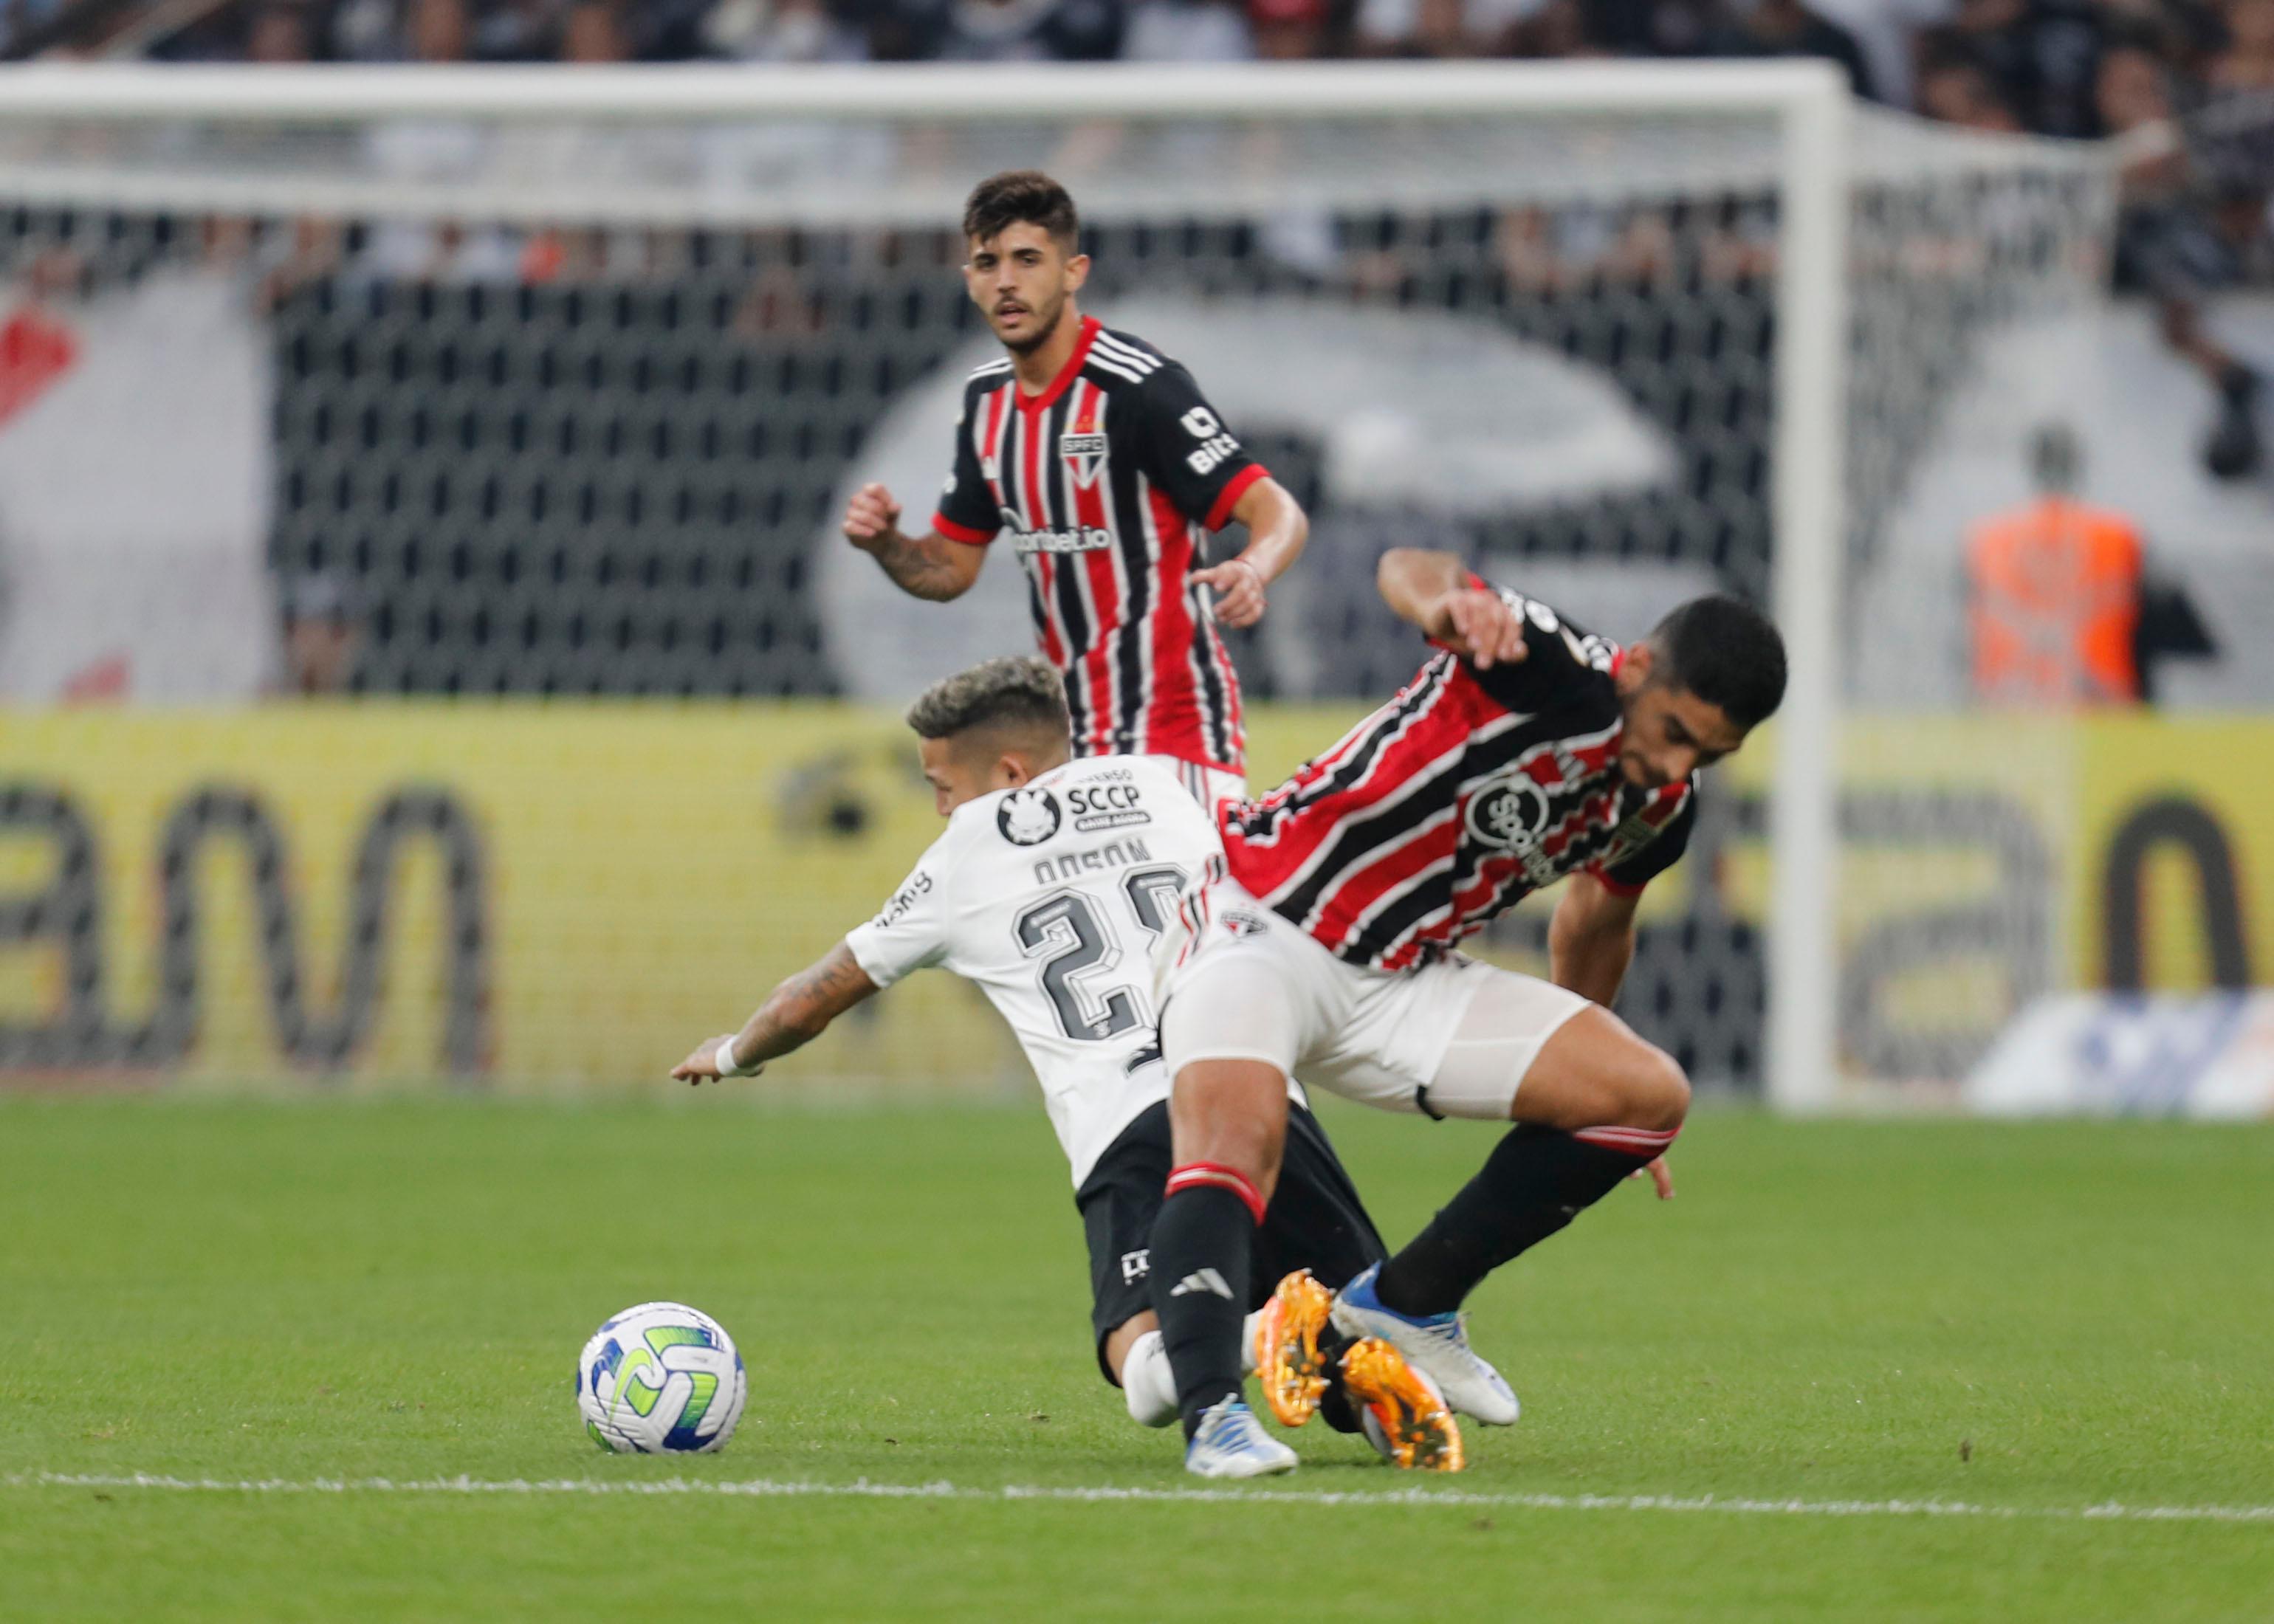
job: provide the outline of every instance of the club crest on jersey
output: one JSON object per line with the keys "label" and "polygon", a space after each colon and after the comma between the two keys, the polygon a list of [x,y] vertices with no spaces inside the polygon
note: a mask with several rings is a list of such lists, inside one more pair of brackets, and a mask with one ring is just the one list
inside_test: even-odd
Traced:
{"label": "club crest on jersey", "polygon": [[1062,823],[1062,813],[1056,797],[1047,788],[1019,788],[1006,792],[998,806],[996,823],[1003,838],[1014,846],[1029,846],[1047,841],[1057,834]]}
{"label": "club crest on jersey", "polygon": [[1532,844],[1547,829],[1550,810],[1548,798],[1543,788],[1528,776],[1519,773],[1486,784],[1470,799],[1465,820],[1471,835],[1481,844],[1505,851]]}
{"label": "club crest on jersey", "polygon": [[1059,451],[1078,485],[1086,488],[1095,484],[1106,457],[1108,442],[1105,434],[1093,432],[1068,432],[1059,435]]}

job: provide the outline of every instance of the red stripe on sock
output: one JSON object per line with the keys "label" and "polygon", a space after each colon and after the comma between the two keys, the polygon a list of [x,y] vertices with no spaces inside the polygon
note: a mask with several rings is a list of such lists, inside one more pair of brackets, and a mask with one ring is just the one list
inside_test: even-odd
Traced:
{"label": "red stripe on sock", "polygon": [[1247,1207],[1258,1227],[1264,1222],[1267,1204],[1252,1182],[1237,1169],[1211,1162],[1187,1163],[1172,1169],[1168,1178],[1165,1194],[1171,1196],[1185,1189],[1210,1185],[1231,1190]]}
{"label": "red stripe on sock", "polygon": [[1573,1136],[1583,1142],[1634,1155],[1647,1161],[1663,1153],[1675,1140],[1681,1130],[1655,1131],[1621,1126],[1605,1126],[1577,1131]]}

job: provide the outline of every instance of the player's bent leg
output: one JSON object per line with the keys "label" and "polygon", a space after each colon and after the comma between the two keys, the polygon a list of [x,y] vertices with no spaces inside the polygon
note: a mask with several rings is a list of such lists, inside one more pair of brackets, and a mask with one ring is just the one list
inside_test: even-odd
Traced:
{"label": "player's bent leg", "polygon": [[1190,1470],[1206,1476],[1283,1470],[1277,1457],[1292,1455],[1261,1432],[1244,1401],[1243,1324],[1254,1286],[1255,1245],[1279,1172],[1287,1128],[1288,1079],[1304,1040],[1299,989],[1261,936],[1229,934],[1180,960],[1166,979],[1160,1036],[1171,1084],[1172,1164],[1149,1248],[1152,1298],[1176,1380]]}
{"label": "player's bent leg", "polygon": [[[1345,1296],[1421,1327],[1457,1326],[1459,1305],[1486,1275],[1557,1232],[1672,1144],[1686,1113],[1690,1088],[1679,1067],[1607,1011],[1585,1002],[1553,1018],[1535,987],[1488,989],[1470,1011],[1431,1094],[1433,1102],[1478,1115],[1502,1098],[1517,1122],[1478,1173],[1374,1279],[1358,1281]],[[1439,1380],[1456,1408],[1489,1420],[1495,1417],[1472,1407],[1458,1360],[1442,1370],[1404,1339],[1398,1346]],[[1511,1420],[1515,1408],[1512,1392],[1504,1409]],[[1353,1312],[1353,1326],[1372,1317]]]}
{"label": "player's bent leg", "polygon": [[1186,1064],[1177,1074],[1171,1102],[1175,1148],[1164,1199],[1154,1226],[1150,1251],[1151,1295],[1172,1368],[1188,1442],[1198,1440],[1203,1419],[1229,1401],[1245,1411],[1242,1335],[1252,1288],[1254,1244],[1277,1171],[1286,1116],[1286,1074],[1263,1061],[1203,1058]]}
{"label": "player's bent leg", "polygon": [[1337,1303],[1336,1324],[1349,1335],[1384,1336],[1436,1381],[1455,1410],[1493,1425],[1513,1424],[1521,1408],[1505,1380],[1468,1345],[1460,1304],[1487,1274],[1555,1233],[1669,1144],[1687,1108],[1688,1087],[1677,1066],[1601,1007],[1536,978],[1495,971],[1471,999],[1425,1094],[1435,1115],[1518,1120],[1473,1178],[1380,1272],[1354,1280]]}
{"label": "player's bent leg", "polygon": [[1590,1004],[1562,1025],[1542,1044],[1514,1089],[1509,1115],[1518,1121],[1584,1135],[1606,1134],[1638,1141],[1661,1136],[1669,1144],[1684,1122],[1691,1096],[1687,1077],[1674,1058],[1643,1039],[1610,1011]]}

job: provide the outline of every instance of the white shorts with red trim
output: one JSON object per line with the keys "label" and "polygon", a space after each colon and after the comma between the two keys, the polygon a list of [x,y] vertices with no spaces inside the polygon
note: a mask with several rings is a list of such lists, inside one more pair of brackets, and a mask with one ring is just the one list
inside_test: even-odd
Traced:
{"label": "white shorts with red trim", "polygon": [[1172,949],[1163,955],[1160,972],[1161,1041],[1171,1077],[1197,1060],[1239,1059],[1265,1062],[1299,1081],[1382,1109],[1506,1121],[1524,1077],[1551,1035],[1590,1001],[1552,983],[1454,955],[1413,971],[1390,972],[1346,963],[1227,877],[1187,894]]}

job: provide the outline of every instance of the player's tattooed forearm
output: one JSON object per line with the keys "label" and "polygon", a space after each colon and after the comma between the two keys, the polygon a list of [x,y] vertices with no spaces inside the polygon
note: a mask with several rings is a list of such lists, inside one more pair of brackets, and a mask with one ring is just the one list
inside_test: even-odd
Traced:
{"label": "player's tattooed forearm", "polygon": [[758,1014],[757,1037],[762,1058],[788,1052],[819,1034],[843,1009],[858,999],[866,975],[852,955],[841,946],[823,959],[780,982]]}
{"label": "player's tattooed forearm", "polygon": [[797,984],[809,1011],[833,1011],[849,1001],[866,979],[863,971],[849,951],[840,946],[792,981]]}
{"label": "player's tattooed forearm", "polygon": [[964,583],[939,542],[931,539],[914,540],[901,536],[877,553],[877,558],[892,579],[913,596],[943,601],[957,596]]}

